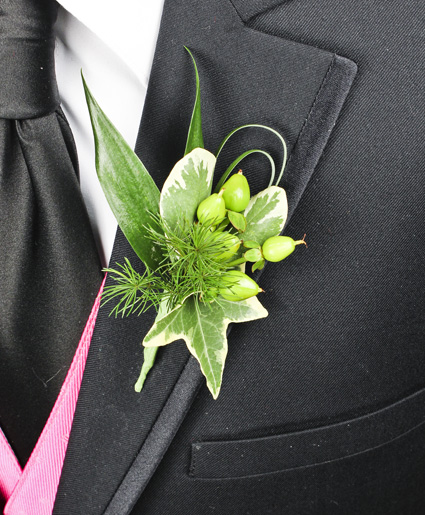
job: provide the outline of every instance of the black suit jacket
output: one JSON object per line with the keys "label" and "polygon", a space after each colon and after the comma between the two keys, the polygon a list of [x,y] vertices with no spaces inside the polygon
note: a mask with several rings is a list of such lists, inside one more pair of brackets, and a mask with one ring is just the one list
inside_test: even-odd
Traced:
{"label": "black suit jacket", "polygon": [[[142,360],[141,340],[153,321],[154,313],[118,321],[108,318],[108,309],[101,311],[92,342],[53,514],[120,514],[329,515],[417,515],[425,512],[425,373],[424,204],[423,71],[423,6],[420,0],[378,2],[367,0],[324,0],[320,2],[265,0],[172,0],[166,4],[136,151],[161,187],[172,166],[183,154],[194,92],[193,68],[182,45],[192,48],[201,76],[205,146],[214,152],[224,134],[242,123],[265,123],[280,131],[287,140],[291,154],[282,184],[287,190],[291,217],[284,232],[299,239],[306,232],[309,246],[280,263],[267,266],[258,280],[266,292],[261,299],[270,314],[267,319],[234,326],[229,335],[229,351],[220,397],[214,402],[206,388],[198,366],[181,341],[163,348],[141,394],[132,391]],[[218,165],[220,172],[240,151],[261,145],[279,157],[277,142],[255,130],[236,137]],[[255,191],[267,186],[267,165],[259,159],[247,162],[244,169]],[[120,232],[111,262],[136,258]]]}

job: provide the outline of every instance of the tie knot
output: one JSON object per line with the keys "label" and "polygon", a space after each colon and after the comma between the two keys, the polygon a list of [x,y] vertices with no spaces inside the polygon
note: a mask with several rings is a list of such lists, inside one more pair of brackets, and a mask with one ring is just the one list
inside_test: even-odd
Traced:
{"label": "tie knot", "polygon": [[54,110],[60,103],[56,82],[54,63],[54,50],[55,42],[53,28],[57,13],[57,4],[52,0],[3,0],[0,5],[0,118],[22,119],[46,115]]}

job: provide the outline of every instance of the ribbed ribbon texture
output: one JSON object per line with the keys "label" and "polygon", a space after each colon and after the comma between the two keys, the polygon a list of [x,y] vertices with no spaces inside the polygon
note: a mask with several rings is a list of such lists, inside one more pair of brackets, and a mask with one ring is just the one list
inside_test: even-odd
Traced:
{"label": "ribbed ribbon texture", "polygon": [[53,409],[34,450],[25,467],[22,471],[4,435],[0,431],[0,493],[7,502],[4,511],[5,515],[47,515],[51,514],[60,477],[83,373],[97,315],[104,283],[102,283],[66,378]]}

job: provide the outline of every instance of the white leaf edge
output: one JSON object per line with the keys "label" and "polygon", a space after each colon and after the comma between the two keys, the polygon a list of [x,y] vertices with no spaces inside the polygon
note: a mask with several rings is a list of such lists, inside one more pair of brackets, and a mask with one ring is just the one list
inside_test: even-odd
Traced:
{"label": "white leaf edge", "polygon": [[248,205],[244,211],[243,215],[247,218],[248,213],[250,212],[257,200],[268,195],[271,196],[276,192],[278,195],[279,201],[275,207],[266,217],[262,218],[262,222],[268,220],[266,219],[282,217],[283,219],[280,225],[280,230],[278,234],[282,231],[285,225],[287,219],[288,213],[288,204],[286,192],[283,188],[276,186],[271,186],[251,197]]}
{"label": "white leaf edge", "polygon": [[[210,194],[211,190],[214,171],[216,162],[216,158],[212,153],[205,149],[201,148],[195,148],[176,163],[164,183],[160,195],[159,207],[161,216],[164,217],[164,205],[169,197],[171,188],[182,189],[186,189],[186,183],[183,177],[183,172],[187,164],[192,159],[195,170],[198,170],[201,163],[207,168],[207,188],[208,193],[205,198]],[[194,199],[196,203],[196,208],[204,198],[199,199]]]}
{"label": "white leaf edge", "polygon": [[[165,338],[165,329],[155,336],[148,342],[145,340],[158,324],[155,322],[143,340],[143,345],[148,348],[164,346],[180,339],[184,340],[189,351],[193,355],[200,365],[201,370],[207,382],[207,385],[215,400],[218,396],[220,391],[225,364],[228,350],[227,331],[228,325],[233,322],[238,323],[242,323],[264,318],[268,316],[268,312],[261,303],[256,296],[243,301],[233,302],[222,300],[221,302],[225,304],[227,303],[232,305],[241,304],[252,309],[252,315],[247,317],[242,320],[238,319],[224,317],[223,320],[221,334],[223,338],[223,348],[221,351],[220,359],[222,363],[219,386],[211,384],[199,359],[195,349],[190,343],[189,337],[184,333],[169,333],[168,338]],[[183,306],[179,305],[168,313],[166,316],[168,316]],[[174,316],[169,325],[174,322],[175,318]],[[179,317],[178,312],[175,317]]]}

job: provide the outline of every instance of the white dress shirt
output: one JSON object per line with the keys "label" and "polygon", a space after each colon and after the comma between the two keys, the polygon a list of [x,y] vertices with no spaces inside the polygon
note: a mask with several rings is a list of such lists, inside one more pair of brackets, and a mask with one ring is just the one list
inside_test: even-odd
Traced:
{"label": "white dress shirt", "polygon": [[93,137],[80,74],[81,69],[90,89],[104,111],[132,148],[135,143],[145,98],[150,71],[157,38],[164,0],[122,0],[118,3],[114,0],[58,0],[61,5],[57,22],[56,65],[57,80],[62,101],[62,106],[72,128],[78,151],[82,192],[86,203],[103,265],[107,265],[111,254],[117,224],[104,196],[96,175]]}

